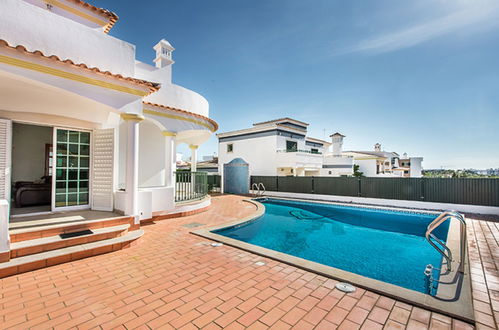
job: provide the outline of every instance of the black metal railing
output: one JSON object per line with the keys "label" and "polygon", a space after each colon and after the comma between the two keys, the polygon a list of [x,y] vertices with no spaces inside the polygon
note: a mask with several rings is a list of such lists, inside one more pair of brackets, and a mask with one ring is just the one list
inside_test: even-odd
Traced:
{"label": "black metal railing", "polygon": [[175,202],[179,202],[186,201],[202,199],[204,197],[208,194],[208,181],[206,172],[196,172],[178,171],[174,173],[176,178],[175,189]]}

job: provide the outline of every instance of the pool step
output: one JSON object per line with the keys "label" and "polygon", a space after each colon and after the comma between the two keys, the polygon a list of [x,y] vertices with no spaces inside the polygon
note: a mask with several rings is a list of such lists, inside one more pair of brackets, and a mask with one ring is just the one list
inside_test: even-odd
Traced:
{"label": "pool step", "polygon": [[[127,234],[130,224],[125,224],[121,225],[94,229],[91,229],[91,233],[68,238],[61,238],[60,234],[58,235],[51,236],[40,238],[15,242],[10,244],[11,252],[11,259],[48,251],[54,250],[66,247],[84,244],[122,236]],[[70,232],[74,234],[79,232]]]}
{"label": "pool step", "polygon": [[9,230],[10,238],[11,243],[48,237],[59,235],[61,234],[82,231],[87,229],[94,230],[96,229],[110,227],[128,224],[131,228],[130,230],[138,229],[138,225],[134,225],[134,218],[129,216],[121,216],[104,219],[90,220],[86,220],[69,223],[63,223],[49,224],[41,226],[30,226],[28,223],[27,227],[12,229]]}
{"label": "pool step", "polygon": [[[97,255],[114,251],[129,247],[137,239],[143,235],[144,231],[140,229],[128,232],[125,235],[87,243],[69,246],[48,251],[31,254],[14,258],[7,262],[0,263],[0,278],[34,270]],[[38,245],[49,245],[48,240],[44,242],[40,240]],[[119,232],[118,228],[116,228],[107,233]],[[22,249],[22,244],[16,247]],[[120,229],[126,228],[121,225]],[[104,234],[105,230],[100,233]]]}

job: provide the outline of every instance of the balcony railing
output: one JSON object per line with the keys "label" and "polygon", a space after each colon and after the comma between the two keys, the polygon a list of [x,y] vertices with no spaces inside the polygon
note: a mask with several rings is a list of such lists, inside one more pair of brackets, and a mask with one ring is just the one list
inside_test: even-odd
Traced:
{"label": "balcony railing", "polygon": [[196,172],[178,171],[174,173],[176,178],[175,189],[175,202],[179,202],[195,200],[201,199],[208,194],[208,181],[206,172]]}
{"label": "balcony railing", "polygon": [[276,153],[301,153],[316,154],[320,155],[323,153],[317,151],[317,152],[309,150],[295,149],[280,149],[276,151],[278,152]]}

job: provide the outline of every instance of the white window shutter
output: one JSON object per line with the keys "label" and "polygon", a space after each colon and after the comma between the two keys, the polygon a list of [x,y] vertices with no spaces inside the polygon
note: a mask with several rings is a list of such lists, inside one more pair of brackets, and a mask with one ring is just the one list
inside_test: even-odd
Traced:
{"label": "white window shutter", "polygon": [[12,124],[11,120],[0,119],[0,199],[5,199],[10,203],[11,172],[11,154]]}
{"label": "white window shutter", "polygon": [[115,129],[109,129],[94,130],[93,134],[93,142],[92,161],[93,167],[91,188],[92,186],[92,202],[91,209],[101,211],[113,211],[114,205],[114,200],[113,196],[114,192],[114,184],[115,177],[114,172],[115,150]]}

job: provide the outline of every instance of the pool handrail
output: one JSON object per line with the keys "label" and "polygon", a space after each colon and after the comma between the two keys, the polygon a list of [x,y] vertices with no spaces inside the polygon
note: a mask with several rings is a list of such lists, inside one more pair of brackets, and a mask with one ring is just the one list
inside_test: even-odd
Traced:
{"label": "pool handrail", "polygon": [[[449,271],[451,271],[452,253],[450,249],[439,239],[432,233],[433,231],[448,219],[453,218],[457,219],[460,223],[460,262],[458,270],[460,273],[464,273],[465,260],[466,242],[466,222],[463,215],[458,212],[449,210],[443,212],[428,225],[425,235],[426,239],[447,261],[447,267]],[[434,243],[437,242],[441,247],[438,246]]]}

